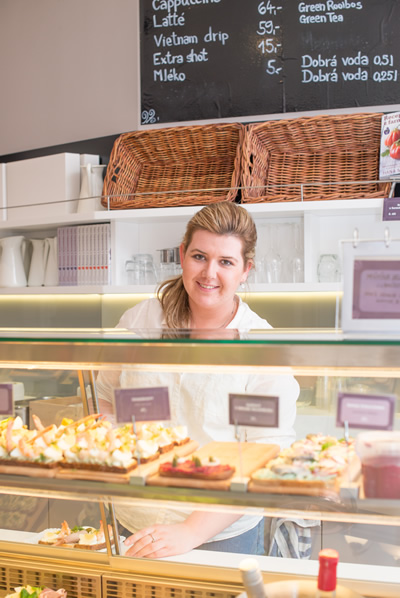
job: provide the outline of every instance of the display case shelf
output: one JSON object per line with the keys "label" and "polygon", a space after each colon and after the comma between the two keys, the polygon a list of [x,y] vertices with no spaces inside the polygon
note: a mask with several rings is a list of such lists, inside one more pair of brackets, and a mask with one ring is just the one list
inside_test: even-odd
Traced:
{"label": "display case shelf", "polygon": [[88,480],[74,480],[72,485],[70,480],[40,478],[36,477],[1,474],[1,482],[0,493],[81,501],[110,503],[125,505],[135,504],[140,507],[156,500],[157,508],[167,507],[175,503],[195,508],[201,505],[202,510],[210,512],[233,512],[242,514],[250,509],[262,510],[268,517],[315,519],[322,521],[358,524],[400,526],[399,500],[381,499],[356,499],[352,493],[352,489],[344,489],[339,496],[326,498],[296,495],[286,496],[283,504],[281,494],[243,492],[202,489],[144,486],[133,484],[122,484]]}
{"label": "display case shelf", "polygon": [[295,375],[311,372],[335,375],[352,375],[390,377],[398,377],[400,360],[400,338],[397,333],[383,335],[345,334],[338,330],[309,330],[283,331],[273,330],[253,331],[243,334],[241,339],[232,339],[221,334],[216,339],[193,339],[183,331],[181,338],[173,339],[160,338],[160,330],[131,331],[120,329],[94,330],[82,329],[12,329],[0,328],[0,367],[7,366],[42,369],[55,368],[68,369],[105,369],[116,367],[133,368],[157,366],[162,369],[179,369],[183,367],[193,371],[208,368],[212,371],[239,367],[257,371],[262,367],[265,372],[288,371]]}
{"label": "display case shelf", "polygon": [[[34,372],[49,378],[58,371],[114,370],[123,367],[141,371],[192,372],[250,372],[304,376],[335,377],[340,376],[382,380],[400,378],[400,337],[393,335],[369,337],[361,335],[353,338],[332,330],[253,331],[238,339],[195,339],[186,333],[180,338],[160,338],[160,331],[144,331],[65,329],[28,329],[14,330],[2,328],[0,332],[0,369],[5,375]],[[304,496],[245,491],[163,487],[124,482],[110,482],[78,479],[70,480],[3,473],[0,477],[0,494],[32,496],[71,503],[109,504],[184,508],[188,506],[212,512],[257,512],[271,518],[318,520],[323,528],[333,526],[342,537],[356,528],[379,529],[384,542],[387,531],[391,538],[400,528],[400,500],[364,499],[355,491],[357,484],[344,484],[337,496]],[[81,561],[75,552],[71,558],[63,550],[34,546],[24,539],[11,541],[0,540],[0,565],[8,571],[13,557],[17,556],[24,571],[46,563],[59,571],[69,570],[73,563],[82,576],[81,568],[98,568],[102,575],[115,579],[125,575],[129,583],[141,576],[152,575],[153,585],[162,584],[162,575],[185,577],[201,584],[212,578],[216,591],[233,577],[239,585],[238,573],[231,568],[237,566],[239,555],[231,557],[228,565],[225,554],[208,556],[192,554],[167,559],[168,571],[162,560],[154,575],[154,562],[111,555],[83,555]],[[396,567],[343,563],[340,574],[348,586],[363,592],[365,596],[391,598],[399,595],[400,575]],[[300,563],[264,556],[260,557],[266,580],[275,580],[277,576],[298,576]],[[300,574],[316,576],[316,565],[315,561],[305,564]],[[333,540],[329,533],[320,541],[328,544]]]}

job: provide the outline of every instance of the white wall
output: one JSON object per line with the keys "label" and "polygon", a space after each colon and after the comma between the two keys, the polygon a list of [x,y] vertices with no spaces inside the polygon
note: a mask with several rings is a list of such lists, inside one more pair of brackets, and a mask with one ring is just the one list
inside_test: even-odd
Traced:
{"label": "white wall", "polygon": [[[139,0],[0,0],[0,155],[4,155],[132,131],[140,128],[139,76]],[[282,114],[249,116],[235,119],[245,122],[297,117],[323,113],[327,111],[314,111]],[[378,106],[365,108],[333,109],[330,113],[375,112],[400,110],[399,104],[392,106]],[[191,124],[191,122],[150,125],[145,128]],[[216,121],[204,120],[196,123],[203,124]],[[232,121],[231,117],[218,122]]]}
{"label": "white wall", "polygon": [[139,0],[0,0],[0,155],[110,135],[137,129],[139,121],[139,51],[138,28]]}

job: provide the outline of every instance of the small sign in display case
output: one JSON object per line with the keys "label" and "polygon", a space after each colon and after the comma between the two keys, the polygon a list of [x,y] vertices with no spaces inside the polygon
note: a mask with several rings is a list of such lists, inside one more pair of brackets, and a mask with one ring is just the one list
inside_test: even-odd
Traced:
{"label": "small sign in display case", "polygon": [[393,429],[394,416],[396,397],[393,395],[371,395],[352,393],[339,393],[337,405],[337,418],[336,425],[339,427],[347,425],[353,428],[364,429],[389,430]]}
{"label": "small sign in display case", "polygon": [[343,291],[341,327],[344,333],[365,332],[383,332],[393,334],[400,334],[400,240],[390,238],[387,228],[384,239],[378,240],[363,240],[343,241]]}
{"label": "small sign in display case", "polygon": [[13,416],[14,414],[13,385],[5,383],[0,385],[0,417],[5,416]]}
{"label": "small sign in display case", "polygon": [[274,427],[279,427],[279,397],[275,396],[265,396],[246,394],[229,394],[229,421],[230,425],[243,426]]}
{"label": "small sign in display case", "polygon": [[147,388],[118,388],[114,389],[114,408],[116,415],[117,423],[125,423],[133,421],[170,421],[169,387],[149,387]]}

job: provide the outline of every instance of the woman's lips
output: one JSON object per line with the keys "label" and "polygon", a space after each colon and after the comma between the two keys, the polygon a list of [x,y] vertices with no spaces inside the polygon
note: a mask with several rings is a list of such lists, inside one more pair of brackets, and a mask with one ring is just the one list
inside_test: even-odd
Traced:
{"label": "woman's lips", "polygon": [[210,291],[217,288],[219,287],[216,285],[211,285],[203,283],[197,282],[197,285],[202,289],[208,291]]}

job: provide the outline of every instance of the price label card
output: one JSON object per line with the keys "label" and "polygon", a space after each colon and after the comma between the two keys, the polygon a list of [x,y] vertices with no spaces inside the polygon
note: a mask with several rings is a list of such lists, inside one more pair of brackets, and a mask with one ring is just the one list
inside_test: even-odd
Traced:
{"label": "price label card", "polygon": [[346,240],[342,242],[343,256],[343,293],[341,315],[341,326],[344,333],[354,333],[385,332],[391,334],[398,334],[400,317],[400,240],[384,238],[372,241],[354,240]]}
{"label": "price label card", "polygon": [[356,259],[354,262],[354,283],[353,306],[353,319],[392,319],[400,317],[400,259],[388,259],[384,260],[376,259]]}
{"label": "price label card", "polygon": [[245,394],[229,394],[229,423],[232,425],[255,426],[260,427],[279,427],[279,397],[275,396],[265,396]]}
{"label": "price label card", "polygon": [[343,427],[346,421],[350,427],[365,429],[392,430],[393,428],[395,405],[396,397],[393,395],[371,395],[351,393],[338,393],[337,414],[336,426]]}
{"label": "price label card", "polygon": [[391,198],[384,198],[383,205],[382,221],[400,220],[400,197],[395,197]]}
{"label": "price label card", "polygon": [[14,416],[13,384],[0,384],[0,415]]}
{"label": "price label card", "polygon": [[137,421],[166,421],[171,419],[170,415],[169,392],[168,387],[151,387],[147,388],[120,388],[114,389],[114,406],[117,422],[122,423],[131,422],[133,417]]}

